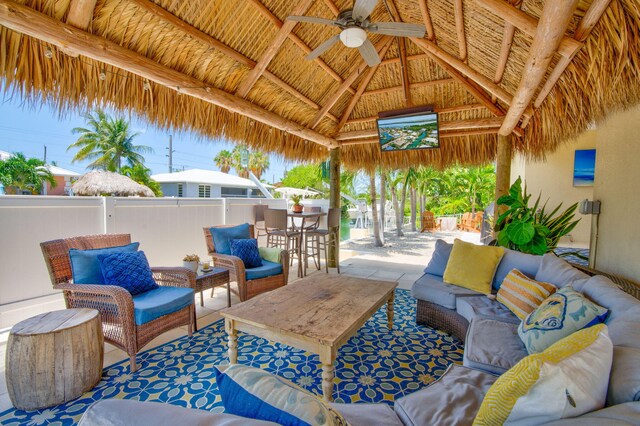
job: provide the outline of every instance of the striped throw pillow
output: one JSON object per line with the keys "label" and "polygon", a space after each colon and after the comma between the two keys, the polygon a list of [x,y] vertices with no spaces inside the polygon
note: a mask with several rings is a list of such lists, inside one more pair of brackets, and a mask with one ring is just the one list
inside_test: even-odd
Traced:
{"label": "striped throw pillow", "polygon": [[553,285],[548,283],[535,281],[516,269],[512,269],[506,276],[497,294],[497,301],[503,304],[522,320],[558,289]]}

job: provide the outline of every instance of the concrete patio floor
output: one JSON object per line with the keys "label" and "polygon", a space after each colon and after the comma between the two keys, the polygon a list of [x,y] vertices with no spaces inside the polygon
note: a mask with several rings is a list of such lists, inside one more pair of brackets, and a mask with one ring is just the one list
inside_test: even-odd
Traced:
{"label": "concrete patio floor", "polygon": [[[439,237],[452,243],[455,238],[478,243],[480,234],[455,231],[453,232],[421,233],[405,232],[405,237],[396,237],[390,232],[385,233],[385,247],[379,248],[373,247],[370,237],[364,237],[345,242],[341,246],[341,274],[356,277],[398,282],[398,288],[409,289],[415,280],[421,276],[433,253],[435,242]],[[200,297],[196,294],[196,312],[198,327],[202,328],[222,318],[219,311],[226,307],[226,287],[215,288],[212,298],[210,289],[204,293],[204,306],[200,307]],[[5,375],[5,357],[8,332],[0,333],[0,413],[12,407],[7,390]],[[186,335],[187,326],[168,331],[155,339],[143,348],[143,351],[166,343]],[[104,367],[129,358],[125,352],[105,342]],[[297,281],[297,267],[295,263],[290,269],[289,283]],[[311,264],[307,274],[325,274],[324,268],[319,271]],[[238,297],[232,294],[231,299],[232,304],[240,303]],[[337,273],[336,268],[329,268],[329,274]]]}

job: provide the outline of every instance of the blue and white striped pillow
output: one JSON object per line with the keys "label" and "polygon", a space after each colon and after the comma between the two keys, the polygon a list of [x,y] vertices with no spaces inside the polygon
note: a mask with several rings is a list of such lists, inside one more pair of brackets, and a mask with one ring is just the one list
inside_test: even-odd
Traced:
{"label": "blue and white striped pillow", "polygon": [[340,426],[348,424],[342,416],[316,396],[286,380],[276,376],[263,370],[239,364],[233,364],[229,366],[216,366],[216,379],[226,413],[237,415],[250,418],[275,422],[287,426],[314,425]]}

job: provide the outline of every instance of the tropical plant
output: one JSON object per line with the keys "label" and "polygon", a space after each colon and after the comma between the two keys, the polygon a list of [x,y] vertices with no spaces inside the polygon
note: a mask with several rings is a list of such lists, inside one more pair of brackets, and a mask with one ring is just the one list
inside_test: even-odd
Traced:
{"label": "tropical plant", "polygon": [[163,195],[160,184],[149,176],[152,174],[150,169],[141,164],[137,164],[132,167],[130,166],[124,166],[121,170],[121,174],[130,178],[136,182],[142,185],[146,186],[151,189],[156,197],[162,197]]}
{"label": "tropical plant", "polygon": [[29,191],[33,194],[39,194],[42,190],[45,184],[48,183],[53,187],[57,185],[54,177],[43,161],[37,158],[27,158],[21,153],[15,153],[9,158],[0,162],[0,180],[7,188],[7,193]]}
{"label": "tropical plant", "polygon": [[259,179],[260,179],[265,171],[269,168],[270,164],[269,156],[263,152],[257,151],[252,151],[249,155],[249,162],[248,167],[251,172]]}
{"label": "tropical plant", "polygon": [[498,245],[526,253],[541,255],[551,251],[556,248],[560,238],[572,231],[580,220],[573,220],[578,203],[575,203],[558,215],[556,215],[560,210],[562,203],[549,212],[546,203],[540,207],[540,194],[533,206],[529,207],[531,194],[527,194],[526,184],[523,191],[521,177],[518,178],[509,189],[509,194],[500,197],[497,201],[498,205],[507,206],[508,210],[499,216],[494,229],[497,234],[497,241]]}
{"label": "tropical plant", "polygon": [[229,173],[230,169],[235,167],[234,159],[232,153],[227,150],[222,150],[213,159],[216,165],[220,170],[221,172],[225,173]]}
{"label": "tropical plant", "polygon": [[302,196],[298,194],[294,194],[290,196],[290,200],[292,201],[294,205],[300,205],[301,199],[302,201]]}
{"label": "tropical plant", "polygon": [[86,167],[90,169],[100,169],[115,172],[120,172],[124,162],[131,167],[145,162],[142,154],[153,153],[152,148],[144,145],[134,145],[133,140],[140,134],[131,132],[129,128],[129,122],[122,118],[113,118],[102,110],[98,109],[95,114],[87,113],[84,117],[86,121],[87,127],[75,127],[71,133],[80,135],[77,141],[70,145],[66,151],[75,148],[79,149],[73,158],[72,162],[88,160],[92,162]]}
{"label": "tropical plant", "polygon": [[282,180],[282,186],[298,188],[310,188],[321,191],[324,191],[325,187],[323,183],[321,169],[317,164],[304,164],[291,168],[286,174]]}

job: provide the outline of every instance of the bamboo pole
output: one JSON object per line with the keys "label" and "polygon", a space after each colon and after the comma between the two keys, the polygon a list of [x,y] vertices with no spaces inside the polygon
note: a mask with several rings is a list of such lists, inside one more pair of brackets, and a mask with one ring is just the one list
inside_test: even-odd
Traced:
{"label": "bamboo pole", "polygon": [[[410,84],[410,88],[412,89],[428,87],[450,83],[455,82],[454,78],[447,78],[443,79],[421,82],[414,82]],[[367,96],[388,93],[393,92],[400,91],[404,89],[404,85],[395,86],[365,91],[361,96]]]}
{"label": "bamboo pole", "polygon": [[[341,208],[340,182],[340,148],[335,148],[330,150],[330,208]],[[340,233],[337,234],[338,242],[335,246],[331,245],[329,247],[328,257],[329,267],[336,267],[339,263],[340,259],[339,252],[339,243]]]}
{"label": "bamboo pole", "polygon": [[457,36],[458,40],[459,52],[459,56],[460,60],[465,61],[467,60],[467,49],[465,33],[464,22],[464,15],[463,4],[462,0],[454,0],[454,9],[456,29]]}
{"label": "bamboo pole", "polygon": [[496,204],[494,222],[500,214],[500,209],[498,209],[497,200],[502,196],[508,194],[510,185],[511,175],[512,152],[511,135],[498,135],[496,157],[496,181],[495,196]]}
{"label": "bamboo pole", "polygon": [[204,82],[158,63],[142,55],[127,49],[103,38],[73,27],[26,6],[7,0],[0,0],[0,21],[4,27],[62,48],[68,49],[84,56],[127,71],[171,89],[215,105],[308,140],[330,148],[338,147],[335,140],[267,110],[217,88],[208,86]]}
{"label": "bamboo pole", "polygon": [[71,0],[67,14],[66,23],[75,27],[85,30],[89,27],[90,22],[93,17],[95,7],[97,0]]}
{"label": "bamboo pole", "polygon": [[411,85],[409,77],[408,62],[406,56],[406,48],[405,41],[404,37],[396,37],[399,45],[399,50],[400,64],[402,80],[402,86],[405,104],[408,107],[413,105],[410,89],[411,89]]}
{"label": "bamboo pole", "polygon": [[562,39],[569,23],[577,6],[578,0],[557,1],[546,2],[535,35],[519,86],[514,95],[512,102],[499,133],[503,135],[510,134],[518,124],[521,117],[525,110],[530,107],[530,103],[545,74]]}

